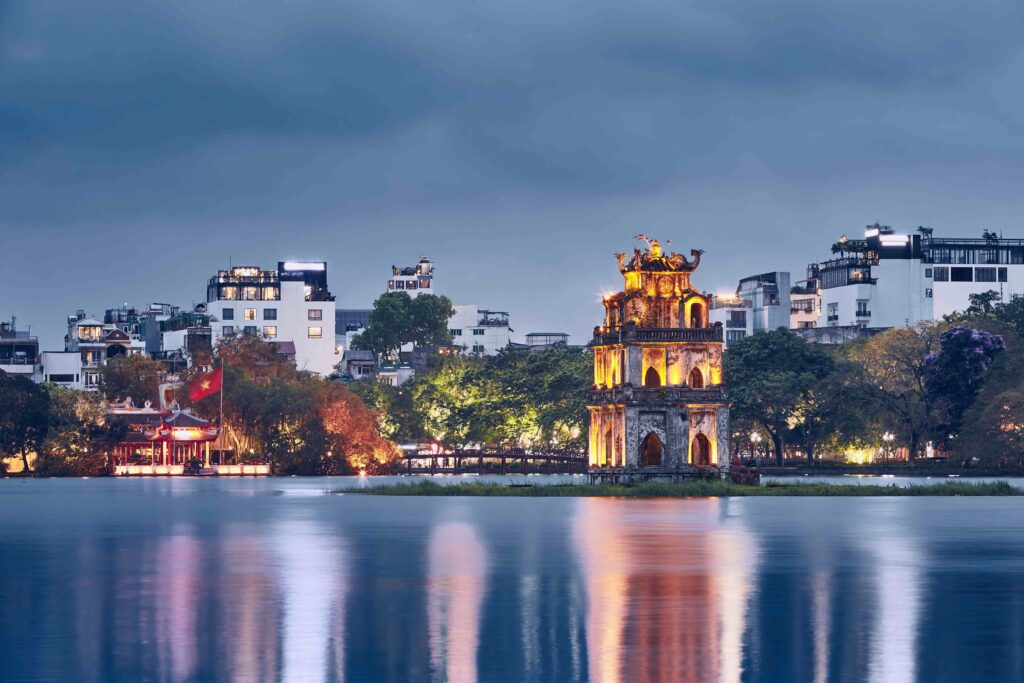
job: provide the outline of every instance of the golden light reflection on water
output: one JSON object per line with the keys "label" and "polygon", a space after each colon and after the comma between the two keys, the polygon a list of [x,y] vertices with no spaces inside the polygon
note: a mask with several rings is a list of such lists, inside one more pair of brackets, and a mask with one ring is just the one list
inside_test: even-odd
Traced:
{"label": "golden light reflection on water", "polygon": [[586,633],[590,679],[601,683],[663,681],[739,681],[742,671],[742,641],[746,626],[751,580],[757,564],[757,548],[752,536],[735,520],[725,518],[727,501],[711,499],[682,501],[623,501],[581,498],[574,519],[574,541],[581,564],[587,595]]}
{"label": "golden light reflection on water", "polygon": [[485,549],[472,526],[461,522],[439,524],[432,532],[428,553],[427,611],[432,675],[435,680],[463,683],[476,681],[481,608],[486,586],[487,558]]}

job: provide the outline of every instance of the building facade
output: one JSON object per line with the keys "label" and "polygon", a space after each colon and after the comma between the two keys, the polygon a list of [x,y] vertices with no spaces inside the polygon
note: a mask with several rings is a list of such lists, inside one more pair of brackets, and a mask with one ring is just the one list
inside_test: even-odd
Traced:
{"label": "building facade", "polygon": [[39,343],[38,338],[32,336],[29,330],[18,330],[16,326],[16,319],[12,317],[9,322],[0,322],[0,371],[12,376],[23,376],[29,379],[36,379],[37,366],[40,360]]}
{"label": "building facade", "polygon": [[404,291],[413,297],[423,294],[434,294],[433,281],[433,273],[434,267],[429,258],[423,256],[415,266],[403,267],[392,266],[392,275],[388,282],[387,291]]}
{"label": "building facade", "polygon": [[690,276],[700,263],[701,251],[691,251],[692,261],[677,253],[664,254],[659,241],[640,236],[648,244],[645,250],[635,249],[631,259],[625,254],[616,254],[625,283],[623,291],[604,297],[605,323],[595,329],[591,345],[594,352],[594,383],[590,401],[589,456],[591,467],[662,468],[677,470],[692,467],[729,467],[728,406],[722,389],[722,326],[709,321],[710,296],[693,288]]}
{"label": "building facade", "polygon": [[511,339],[511,329],[509,323],[509,316],[507,312],[481,309],[474,305],[454,305],[455,314],[449,319],[449,330],[453,339],[452,344],[461,349],[462,353],[469,355],[494,355],[509,346]]}
{"label": "building facade", "polygon": [[294,350],[296,366],[300,369],[323,375],[330,375],[341,358],[335,344],[335,303],[327,285],[326,262],[300,262],[282,261],[276,270],[266,270],[251,266],[237,266],[219,272],[208,281],[206,313],[209,317],[213,344],[228,335],[251,334]]}

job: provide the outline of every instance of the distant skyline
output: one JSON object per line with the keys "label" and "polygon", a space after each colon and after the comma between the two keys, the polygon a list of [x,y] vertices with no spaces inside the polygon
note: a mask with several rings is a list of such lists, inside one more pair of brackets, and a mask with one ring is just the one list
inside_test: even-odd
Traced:
{"label": "distant skyline", "polygon": [[693,282],[712,292],[733,291],[740,276],[788,269],[798,281],[841,233],[855,236],[876,219],[905,232],[926,224],[939,236],[979,236],[984,228],[1024,239],[1024,126],[1020,85],[1024,70],[1024,7],[1015,2],[796,2],[524,2],[483,4],[317,1],[274,3],[224,1],[45,3],[0,1],[0,315],[39,335],[43,350],[61,349],[67,314],[161,301],[187,306],[205,299],[205,280],[230,262],[269,267],[284,259],[325,259],[339,308],[368,307],[383,290],[392,265],[412,265],[424,254],[436,261],[438,290],[459,303],[509,311],[516,339],[533,330],[564,330],[582,344],[602,317],[599,292],[621,286],[612,253],[631,250],[637,232],[707,252]]}

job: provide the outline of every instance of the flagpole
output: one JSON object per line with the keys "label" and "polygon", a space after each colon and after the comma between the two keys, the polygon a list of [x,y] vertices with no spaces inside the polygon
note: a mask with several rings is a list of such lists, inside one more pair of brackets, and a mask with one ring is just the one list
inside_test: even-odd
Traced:
{"label": "flagpole", "polygon": [[224,387],[224,360],[222,355],[221,357],[221,376],[220,399],[219,398],[220,406],[220,419],[219,417],[221,434],[221,459],[223,459],[224,441],[226,437],[224,436],[225,431],[223,407]]}

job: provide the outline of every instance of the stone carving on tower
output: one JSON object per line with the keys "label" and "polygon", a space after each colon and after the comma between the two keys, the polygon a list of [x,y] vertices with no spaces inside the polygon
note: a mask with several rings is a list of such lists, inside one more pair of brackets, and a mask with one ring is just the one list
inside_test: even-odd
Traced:
{"label": "stone carving on tower", "polygon": [[594,355],[594,377],[590,405],[589,459],[591,467],[681,471],[706,467],[729,468],[728,409],[722,386],[722,326],[708,323],[710,296],[692,287],[691,276],[701,263],[702,250],[690,250],[690,258],[675,252],[665,254],[661,242],[642,234],[636,236],[646,247],[634,249],[632,255],[615,254],[624,282],[623,291],[603,296],[605,323],[595,328],[591,345]]}

